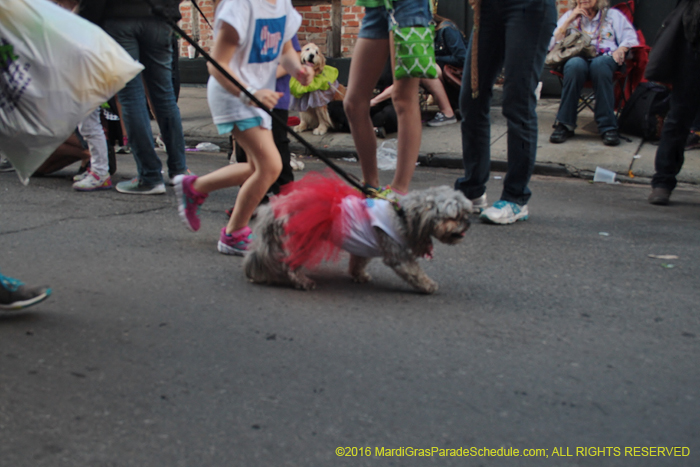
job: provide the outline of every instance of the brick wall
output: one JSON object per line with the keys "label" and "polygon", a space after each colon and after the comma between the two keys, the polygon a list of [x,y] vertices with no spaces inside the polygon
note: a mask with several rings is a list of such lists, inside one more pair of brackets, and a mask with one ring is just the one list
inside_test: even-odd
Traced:
{"label": "brick wall", "polygon": [[[316,43],[325,55],[328,50],[328,44],[331,27],[331,7],[330,2],[314,2],[304,1],[302,5],[295,5],[300,2],[291,0],[302,16],[302,23],[298,35],[301,44],[312,42]],[[343,57],[351,57],[363,15],[363,8],[355,6],[355,0],[342,0],[343,13],[342,18],[341,45],[341,53]],[[206,51],[210,51],[213,39],[210,27],[188,0],[183,2],[180,6],[183,18],[180,27],[189,35],[197,39],[199,43]],[[198,4],[209,20],[213,24],[214,9],[212,0],[198,0]],[[560,15],[572,7],[573,0],[557,0],[557,8]],[[187,56],[187,41],[181,40],[180,56]],[[464,1],[462,0],[448,0],[452,1]]]}

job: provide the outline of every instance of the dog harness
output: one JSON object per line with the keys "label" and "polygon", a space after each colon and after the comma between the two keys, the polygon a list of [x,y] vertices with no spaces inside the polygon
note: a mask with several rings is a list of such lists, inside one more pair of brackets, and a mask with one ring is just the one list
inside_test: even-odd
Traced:
{"label": "dog harness", "polygon": [[402,246],[406,246],[406,241],[400,231],[395,209],[390,201],[381,199],[346,197],[341,204],[344,226],[342,239],[336,239],[336,244],[350,253],[362,257],[378,257],[382,255],[379,243],[374,228],[379,228]]}

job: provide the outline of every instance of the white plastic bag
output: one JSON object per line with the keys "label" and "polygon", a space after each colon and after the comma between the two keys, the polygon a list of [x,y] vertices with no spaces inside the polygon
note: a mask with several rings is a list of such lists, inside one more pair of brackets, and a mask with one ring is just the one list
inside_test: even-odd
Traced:
{"label": "white plastic bag", "polygon": [[0,0],[0,149],[13,165],[23,183],[27,184],[30,176],[73,131],[88,114],[111,97],[142,70],[143,66],[132,59],[130,55],[99,27],[47,0]]}
{"label": "white plastic bag", "polygon": [[220,151],[220,147],[210,142],[203,142],[196,145],[196,149],[200,151],[214,152],[218,152]]}
{"label": "white plastic bag", "polygon": [[381,143],[377,150],[377,165],[379,170],[392,170],[396,169],[397,159],[397,139],[387,139]]}

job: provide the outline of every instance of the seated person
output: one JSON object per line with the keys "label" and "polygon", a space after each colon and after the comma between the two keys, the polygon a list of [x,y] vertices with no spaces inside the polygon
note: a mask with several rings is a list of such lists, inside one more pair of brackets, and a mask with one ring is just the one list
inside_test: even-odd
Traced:
{"label": "seated person", "polygon": [[621,11],[608,8],[608,0],[573,0],[574,8],[563,15],[559,20],[550,43],[550,51],[554,48],[555,44],[563,40],[571,29],[581,30],[590,36],[597,51],[597,56],[591,59],[576,57],[569,59],[563,67],[563,85],[560,105],[550,142],[555,143],[563,143],[573,135],[576,124],[579,97],[585,82],[591,79],[595,96],[595,119],[604,144],[610,146],[619,145],[620,141],[614,107],[613,74],[623,66],[626,55],[630,48],[638,45],[637,34],[633,26]]}
{"label": "seated person", "polygon": [[[376,136],[381,138],[385,138],[387,134],[398,132],[398,118],[394,107],[391,101],[391,91],[393,80],[393,72],[389,61],[387,61],[378,82],[375,91],[379,93],[370,101],[370,113]],[[328,112],[334,124],[334,131],[345,132],[350,132],[349,123],[345,114],[342,101],[333,101],[328,104]]]}
{"label": "seated person", "polygon": [[76,162],[81,161],[81,166],[85,166],[90,162],[91,156],[90,152],[84,147],[78,136],[77,132],[74,132],[67,140],[58,147],[38,169],[34,172],[33,176],[44,176],[58,171]]}

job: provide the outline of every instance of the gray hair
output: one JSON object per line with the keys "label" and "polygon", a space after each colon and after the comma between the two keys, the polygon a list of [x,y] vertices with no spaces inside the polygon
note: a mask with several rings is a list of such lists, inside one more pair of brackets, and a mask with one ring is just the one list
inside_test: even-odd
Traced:
{"label": "gray hair", "polygon": [[[597,0],[596,3],[596,7],[598,10],[602,10],[608,8],[609,6],[609,0]],[[575,8],[578,6],[579,0],[573,0],[573,8]]]}

